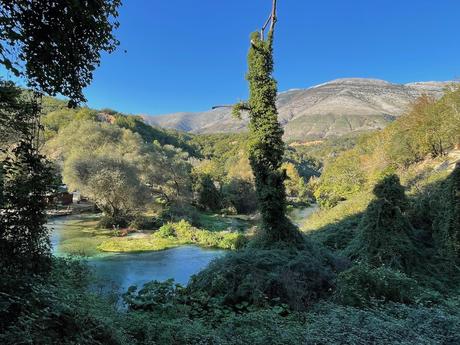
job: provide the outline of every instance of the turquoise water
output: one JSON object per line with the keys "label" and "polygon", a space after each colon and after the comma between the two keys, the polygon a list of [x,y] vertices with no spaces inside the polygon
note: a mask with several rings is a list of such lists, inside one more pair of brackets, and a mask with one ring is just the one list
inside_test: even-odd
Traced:
{"label": "turquoise water", "polygon": [[[224,250],[205,249],[193,246],[183,246],[175,248],[156,252],[132,253],[119,253],[86,257],[85,259],[92,268],[97,279],[97,285],[102,289],[112,288],[124,291],[130,286],[135,285],[140,286],[147,282],[154,280],[164,280],[172,278],[177,282],[185,285],[193,274],[197,273],[208,265],[212,260],[225,254]],[[62,246],[71,245],[73,241],[81,243],[83,239],[91,240],[92,235],[85,232],[78,226],[78,217],[73,216],[60,218],[50,221],[49,226],[51,233],[51,241],[53,252],[57,255],[62,255]]]}
{"label": "turquoise water", "polygon": [[96,275],[102,288],[109,286],[120,289],[124,291],[130,286],[134,285],[141,286],[147,282],[154,280],[164,280],[172,278],[177,282],[186,285],[192,275],[197,273],[204,268],[214,259],[224,254],[224,251],[202,249],[198,247],[190,246],[184,246],[163,251],[134,254],[127,254],[125,253],[91,259],[88,260],[89,265],[93,268]]}

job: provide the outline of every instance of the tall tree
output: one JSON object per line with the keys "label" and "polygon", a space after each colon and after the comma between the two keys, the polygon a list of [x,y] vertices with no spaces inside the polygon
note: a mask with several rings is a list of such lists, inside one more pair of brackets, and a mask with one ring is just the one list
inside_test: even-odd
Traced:
{"label": "tall tree", "polygon": [[[299,232],[286,217],[286,196],[284,182],[286,178],[286,173],[281,167],[285,146],[282,139],[283,130],[278,120],[278,115],[276,106],[277,84],[272,75],[274,66],[273,57],[273,48],[275,25],[277,21],[276,12],[276,0],[273,0],[273,8],[271,14],[260,32],[254,32],[251,36],[251,45],[248,56],[248,72],[246,77],[249,83],[250,96],[248,103],[239,103],[234,108],[234,116],[241,117],[241,111],[247,110],[249,114],[249,131],[250,135],[249,150],[249,160],[254,174],[259,205],[262,217],[262,225],[264,241],[270,243],[281,241],[288,242],[301,242],[302,238]],[[265,37],[265,29],[270,25],[267,37]]]}
{"label": "tall tree", "polygon": [[39,154],[40,110],[40,95],[44,93],[50,95],[60,94],[69,97],[69,106],[73,106],[85,100],[83,90],[91,81],[94,69],[100,64],[101,51],[112,52],[118,43],[112,32],[118,25],[116,18],[120,0],[49,0],[45,1],[29,0],[0,0],[0,64],[18,77],[22,77],[34,92],[33,101],[27,101],[23,92],[0,80],[0,141],[2,145],[0,155],[0,190],[2,194],[0,198],[0,269],[4,266],[11,267],[10,262],[17,258],[19,264],[26,262],[38,262],[37,257],[47,257],[50,252],[48,236],[46,229],[45,198],[52,184],[52,174],[47,161]]}
{"label": "tall tree", "polygon": [[71,106],[86,100],[81,90],[90,84],[93,72],[100,62],[101,51],[113,52],[119,42],[114,38],[113,30],[119,26],[116,20],[118,14],[117,9],[122,0],[49,0],[45,1],[27,0],[0,0],[0,63],[13,73],[26,79],[30,87],[50,95],[61,94],[70,98]]}

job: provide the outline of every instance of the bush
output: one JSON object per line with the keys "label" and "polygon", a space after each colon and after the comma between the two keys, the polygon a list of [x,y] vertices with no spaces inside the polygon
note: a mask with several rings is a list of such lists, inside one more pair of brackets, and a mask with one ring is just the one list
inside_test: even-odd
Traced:
{"label": "bush", "polygon": [[255,212],[257,209],[257,198],[255,189],[254,184],[249,181],[243,179],[237,178],[233,178],[230,182],[224,185],[223,191],[223,195],[228,208],[235,208],[238,214],[249,214]]}
{"label": "bush", "polygon": [[202,209],[216,212],[221,209],[222,205],[222,195],[216,187],[214,182],[209,174],[204,174],[197,177],[194,188],[197,195],[197,199],[198,204]]}
{"label": "bush", "polygon": [[87,266],[76,261],[61,259],[52,259],[52,271],[49,276],[30,275],[18,272],[2,272],[2,278],[0,284],[0,344],[32,344],[69,345],[75,344],[88,345],[98,344],[117,345],[122,345],[122,332],[113,325],[117,318],[112,296],[101,296],[89,291],[90,276]]}
{"label": "bush", "polygon": [[351,242],[345,251],[350,258],[366,263],[373,267],[377,267],[383,265],[406,272],[410,272],[420,267],[420,261],[421,257],[414,240],[414,230],[406,217],[401,211],[400,207],[407,203],[403,192],[401,195],[400,189],[399,178],[390,175],[384,178],[374,189],[374,193],[377,198],[368,207],[363,216],[358,228],[357,235]]}
{"label": "bush", "polygon": [[153,229],[158,228],[159,224],[158,220],[152,217],[145,216],[141,215],[136,215],[131,221],[129,224],[129,227],[135,229],[139,230],[146,229]]}
{"label": "bush", "polygon": [[167,223],[160,227],[156,234],[160,237],[165,238],[176,237],[176,233],[174,228],[172,224],[171,223]]}
{"label": "bush", "polygon": [[160,221],[164,223],[171,222],[178,222],[182,220],[185,220],[194,225],[198,227],[200,219],[200,214],[197,209],[190,205],[185,203],[173,203],[166,208],[162,213],[160,217]]}
{"label": "bush", "polygon": [[418,290],[417,281],[398,271],[385,267],[372,268],[366,265],[356,265],[348,270],[340,273],[337,282],[336,298],[340,303],[356,307],[362,307],[370,304],[374,301],[381,301],[385,302],[390,301],[402,303],[414,303]]}
{"label": "bush", "polygon": [[440,190],[440,203],[436,209],[438,213],[435,218],[433,224],[433,236],[441,252],[445,255],[460,260],[460,163],[458,163],[450,176],[444,183]]}
{"label": "bush", "polygon": [[129,223],[132,219],[132,217],[127,215],[121,214],[115,217],[107,214],[104,214],[101,218],[98,223],[98,227],[104,229],[111,229],[115,227],[119,227],[123,228],[128,226]]}
{"label": "bush", "polygon": [[291,308],[299,310],[306,309],[319,299],[328,296],[334,288],[335,271],[339,268],[339,262],[335,258],[313,247],[306,250],[300,251],[292,249],[277,249],[265,250],[249,248],[243,251],[231,253],[224,257],[213,261],[205,270],[194,276],[188,287],[189,291],[202,291],[213,297],[221,298],[226,305],[234,306],[244,303],[258,307],[262,307],[273,304],[285,303]]}
{"label": "bush", "polygon": [[199,229],[194,227],[184,219],[176,223],[169,223],[162,226],[154,235],[163,238],[174,238],[181,243],[197,244],[204,247],[220,248],[224,249],[235,250],[244,247],[247,241],[244,235],[237,232],[233,233],[224,231],[218,232]]}

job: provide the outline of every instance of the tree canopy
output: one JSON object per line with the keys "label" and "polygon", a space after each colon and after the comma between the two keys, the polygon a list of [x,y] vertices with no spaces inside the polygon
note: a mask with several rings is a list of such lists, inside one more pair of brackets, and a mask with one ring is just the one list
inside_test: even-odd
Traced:
{"label": "tree canopy", "polygon": [[25,77],[30,87],[50,95],[61,94],[70,98],[71,106],[86,100],[82,91],[91,82],[95,68],[99,65],[102,51],[112,53],[118,44],[113,32],[119,24],[116,19],[118,15],[117,9],[121,5],[121,0],[52,0],[46,1],[24,0],[0,0],[0,63],[17,76]]}

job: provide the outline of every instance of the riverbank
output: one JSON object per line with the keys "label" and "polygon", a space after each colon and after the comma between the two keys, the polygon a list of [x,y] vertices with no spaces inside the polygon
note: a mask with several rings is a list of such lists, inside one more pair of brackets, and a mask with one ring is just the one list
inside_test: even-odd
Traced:
{"label": "riverbank", "polygon": [[233,232],[227,231],[212,231],[196,228],[186,221],[183,220],[176,223],[169,223],[164,225],[157,231],[150,235],[142,236],[133,236],[112,238],[101,243],[98,247],[99,250],[106,252],[131,252],[154,251],[163,250],[184,245],[197,245],[201,247],[231,250],[239,249],[243,247],[247,240],[246,236],[241,232],[237,231]]}
{"label": "riverbank", "polygon": [[206,248],[233,249],[239,248],[245,240],[243,232],[252,225],[246,220],[234,217],[224,217],[217,215],[203,214],[202,216],[212,230],[203,229],[194,227],[184,221],[163,226],[162,231],[144,230],[131,233],[123,237],[119,237],[119,232],[109,229],[100,229],[98,225],[101,215],[85,213],[61,217],[53,217],[48,224],[51,234],[51,241],[54,254],[58,256],[74,256],[91,257],[109,255],[116,253],[131,253],[153,251],[160,251],[186,245],[195,245]]}
{"label": "riverbank", "polygon": [[[109,229],[98,228],[98,223],[102,215],[91,213],[81,213],[63,217],[52,217],[49,223],[51,230],[51,239],[55,255],[62,256],[70,255],[88,257],[108,255],[116,253],[130,253],[154,251],[160,251],[187,245],[194,245],[206,248],[214,248],[230,250],[238,249],[243,246],[249,233],[255,222],[254,217],[244,216],[224,216],[216,214],[204,213],[200,214],[199,222],[203,226],[195,227],[184,221],[164,225],[159,231],[147,230],[142,230],[131,233],[121,238],[119,232]],[[292,209],[289,213],[290,218],[297,226],[318,209],[314,207]]]}

